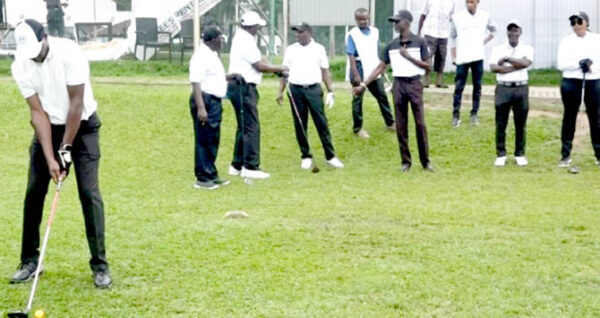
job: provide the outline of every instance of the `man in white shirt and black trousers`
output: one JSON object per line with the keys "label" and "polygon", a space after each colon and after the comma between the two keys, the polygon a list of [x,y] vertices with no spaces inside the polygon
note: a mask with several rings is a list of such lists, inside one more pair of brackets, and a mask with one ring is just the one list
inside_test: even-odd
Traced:
{"label": "man in white shirt and black trousers", "polygon": [[589,16],[584,12],[577,12],[569,17],[573,33],[562,39],[559,45],[557,60],[557,68],[562,71],[561,95],[564,108],[561,137],[562,145],[559,167],[568,167],[572,161],[570,157],[575,130],[577,116],[582,99],[582,87],[585,92],[583,98],[590,126],[591,141],[596,159],[595,164],[600,166],[600,36],[589,31]]}
{"label": "man in white shirt and black trousers", "polygon": [[[306,23],[291,27],[296,36],[297,42],[287,47],[284,56],[283,65],[289,68],[289,88],[288,95],[291,105],[292,117],[294,121],[296,137],[300,147],[302,159],[301,164],[301,169],[310,169],[314,165],[307,137],[308,114],[310,113],[320,138],[327,163],[334,168],[343,168],[343,163],[336,157],[324,109],[321,81],[325,82],[328,92],[326,98],[326,104],[331,108],[334,103],[334,92],[329,70],[329,63],[325,49],[322,45],[315,42],[312,38],[312,28]],[[282,78],[277,102],[281,105],[285,88],[286,78]]]}
{"label": "man in white shirt and black trousers", "polygon": [[220,138],[220,126],[222,118],[222,105],[221,101],[227,94],[227,79],[235,79],[237,75],[227,76],[219,56],[219,52],[222,45],[222,33],[217,26],[209,26],[204,31],[202,35],[203,42],[198,50],[193,55],[190,61],[189,76],[193,91],[190,97],[190,110],[194,128],[195,140],[195,173],[196,179],[195,188],[211,190],[229,184],[229,180],[221,179],[215,166],[215,161],[217,156]]}
{"label": "man in white shirt and black trousers", "polygon": [[517,20],[511,20],[507,26],[507,32],[508,42],[494,47],[490,57],[490,69],[496,73],[497,83],[495,94],[496,143],[496,149],[497,157],[495,161],[495,166],[504,166],[506,162],[506,150],[505,146],[506,128],[508,123],[510,110],[513,110],[515,129],[515,161],[518,166],[526,166],[528,162],[525,156],[526,132],[526,125],[529,101],[528,74],[527,68],[533,63],[534,50],[532,46],[518,42],[523,30]]}
{"label": "man in white shirt and black trousers", "polygon": [[260,27],[267,24],[255,11],[248,11],[241,17],[241,26],[233,37],[230,55],[229,74],[241,74],[241,79],[229,81],[227,93],[235,109],[238,126],[237,128],[232,162],[229,171],[229,175],[239,175],[244,178],[265,179],[270,177],[269,173],[260,170],[260,128],[258,110],[258,103],[259,95],[256,87],[262,80],[262,72],[281,73],[287,72],[286,66],[273,65],[263,59],[255,37]]}
{"label": "man in white shirt and black trousers", "polygon": [[[353,86],[358,86],[363,80],[367,76],[376,68],[379,63],[379,30],[375,27],[369,25],[369,11],[364,8],[360,8],[355,11],[355,19],[357,26],[350,30],[347,39],[346,54],[348,55],[347,78]],[[377,101],[386,126],[388,130],[395,131],[394,121],[390,106],[381,76],[367,87]],[[365,138],[370,138],[369,134],[363,127],[363,101],[364,93],[357,96],[353,96],[352,103],[353,131],[358,137]]]}
{"label": "man in white shirt and black trousers", "polygon": [[420,78],[431,68],[427,42],[422,38],[410,32],[410,26],[413,19],[412,14],[406,10],[400,10],[397,15],[389,18],[388,20],[395,23],[395,29],[401,35],[389,43],[381,54],[381,62],[372,74],[360,86],[353,88],[353,94],[361,94],[368,85],[387,69],[387,64],[391,64],[394,78],[393,93],[396,119],[396,127],[402,161],[401,171],[406,173],[410,170],[412,163],[408,139],[408,104],[410,103],[415,121],[418,148],[421,165],[426,171],[435,171],[429,159],[427,131],[424,117],[423,96],[423,85]]}
{"label": "man in white shirt and black trousers", "polygon": [[101,124],[89,79],[89,64],[82,51],[76,43],[67,39],[47,37],[41,24],[34,20],[24,20],[15,27],[15,38],[17,43],[16,58],[12,65],[12,74],[31,111],[31,123],[36,131],[30,149],[30,162],[27,188],[24,206],[24,215],[21,260],[20,268],[11,279],[11,283],[19,283],[29,281],[34,275],[38,264],[40,239],[39,228],[42,217],[43,207],[50,179],[57,181],[67,175],[72,160],[85,222],[87,240],[91,254],[90,265],[93,272],[93,283],[100,288],[109,288],[112,283],[105,252],[104,231],[104,209],[98,183],[98,171],[100,155],[98,132]]}
{"label": "man in white shirt and black trousers", "polygon": [[472,72],[473,91],[472,96],[473,103],[470,120],[471,125],[479,125],[478,112],[480,104],[482,81],[484,69],[483,65],[485,56],[485,45],[495,36],[496,28],[492,21],[488,12],[478,9],[479,0],[466,0],[467,9],[455,14],[452,20],[449,41],[449,45],[451,49],[452,61],[456,66],[455,87],[453,102],[453,114],[452,127],[459,127],[460,123],[460,111],[463,91],[465,86],[469,70],[470,68]]}

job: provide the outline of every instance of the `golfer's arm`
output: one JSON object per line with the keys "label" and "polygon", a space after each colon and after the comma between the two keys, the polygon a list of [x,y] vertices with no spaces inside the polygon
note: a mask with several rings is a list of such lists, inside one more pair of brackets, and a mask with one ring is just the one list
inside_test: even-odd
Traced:
{"label": "golfer's arm", "polygon": [[193,81],[192,86],[193,93],[195,104],[196,102],[197,109],[198,111],[202,110],[206,111],[205,105],[202,96],[201,86],[200,83],[194,82]]}
{"label": "golfer's arm", "polygon": [[329,68],[322,68],[322,78],[327,88],[328,92],[334,92],[330,74]]}
{"label": "golfer's arm", "polygon": [[418,25],[418,33],[416,34],[420,35],[422,30],[422,28],[424,24],[425,18],[426,20],[426,16],[425,14],[421,14]]}
{"label": "golfer's arm", "polygon": [[283,66],[271,64],[263,60],[264,61],[260,61],[253,64],[252,63],[253,68],[259,72],[265,73],[269,73],[282,72],[286,70]]}
{"label": "golfer's arm", "polygon": [[31,115],[31,123],[35,131],[36,136],[38,141],[42,147],[43,151],[45,157],[47,162],[55,160],[52,141],[52,136],[51,125],[48,117],[42,107],[41,102],[37,94],[36,94],[26,99],[30,107]]}
{"label": "golfer's arm", "polygon": [[513,65],[516,70],[523,69],[529,67],[532,63],[532,61],[524,57],[525,58],[517,59],[513,58],[509,58],[507,62]]}
{"label": "golfer's arm", "polygon": [[408,56],[408,60],[418,67],[428,71],[431,69],[430,60],[430,59],[425,60],[425,61],[417,59],[411,56]]}
{"label": "golfer's arm", "polygon": [[353,75],[354,79],[361,79],[361,80],[356,80],[357,83],[359,83],[362,81],[361,77],[358,71],[356,63],[356,57],[353,55],[349,55],[350,69]]}
{"label": "golfer's arm", "polygon": [[81,121],[81,117],[83,110],[83,106],[84,84],[79,85],[68,85],[67,89],[70,101],[70,105],[66,123],[65,132],[61,144],[72,144],[76,134],[80,126]]}
{"label": "golfer's arm", "polygon": [[387,65],[385,62],[381,61],[380,63],[375,69],[372,73],[363,83],[365,86],[369,86],[369,84],[375,80],[378,76],[384,73],[387,67]]}
{"label": "golfer's arm", "polygon": [[501,66],[497,64],[490,64],[490,69],[495,73],[504,74],[512,72],[516,70],[513,66]]}

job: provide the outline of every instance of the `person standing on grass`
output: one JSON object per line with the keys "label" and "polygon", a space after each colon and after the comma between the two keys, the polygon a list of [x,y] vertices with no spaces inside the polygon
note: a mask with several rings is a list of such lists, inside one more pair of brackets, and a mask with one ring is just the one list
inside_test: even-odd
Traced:
{"label": "person standing on grass", "polygon": [[490,57],[491,62],[490,67],[492,71],[496,73],[497,83],[495,94],[496,145],[497,157],[495,161],[495,166],[504,166],[506,162],[506,151],[505,144],[506,130],[511,107],[513,111],[515,128],[515,161],[518,166],[526,166],[528,162],[525,156],[526,132],[526,124],[528,112],[529,97],[528,76],[527,68],[533,63],[534,50],[532,46],[520,43],[519,39],[522,33],[522,29],[518,21],[512,19],[507,26],[507,32],[508,42],[494,47]]}
{"label": "person standing on grass", "polygon": [[12,65],[12,75],[31,111],[31,123],[35,131],[30,150],[30,161],[27,188],[24,205],[24,217],[21,256],[21,265],[10,281],[12,283],[22,283],[32,279],[38,266],[40,236],[39,231],[43,211],[44,199],[47,193],[50,179],[55,182],[68,176],[70,165],[74,164],[79,196],[84,216],[88,244],[91,254],[90,264],[93,274],[93,282],[99,288],[109,288],[112,283],[105,251],[104,228],[104,208],[98,181],[99,161],[100,157],[99,138],[100,119],[96,112],[98,104],[94,99],[89,76],[89,64],[79,46],[71,40],[51,37],[47,37],[41,24],[34,20],[24,20],[17,25],[14,32],[17,45],[16,58]]}
{"label": "person standing on grass", "polygon": [[198,50],[193,55],[190,61],[189,76],[193,91],[189,100],[191,117],[193,122],[195,139],[195,173],[196,179],[195,188],[211,190],[230,184],[230,180],[221,179],[215,166],[215,161],[217,156],[220,138],[220,126],[222,118],[222,105],[221,101],[227,94],[227,79],[234,79],[237,75],[226,76],[223,64],[220,59],[219,54],[222,44],[222,32],[217,26],[210,26],[205,29],[202,35],[203,42]]}
{"label": "person standing on grass", "polygon": [[395,29],[401,35],[389,43],[381,54],[381,62],[367,80],[353,89],[353,94],[357,95],[363,92],[367,86],[386,70],[388,64],[391,64],[394,77],[393,94],[395,107],[396,127],[402,161],[401,172],[409,172],[412,163],[408,139],[408,104],[410,103],[415,122],[419,154],[421,165],[425,170],[433,172],[434,168],[429,159],[429,154],[427,132],[424,115],[423,98],[423,86],[419,78],[430,68],[429,54],[426,40],[410,32],[410,26],[413,18],[410,12],[406,10],[400,10],[397,15],[389,18],[388,20],[395,23]]}
{"label": "person standing on grass", "polygon": [[260,27],[267,24],[255,11],[248,11],[241,17],[241,26],[234,36],[231,47],[229,73],[241,74],[241,79],[229,81],[227,92],[235,111],[238,125],[236,133],[232,162],[229,168],[229,175],[239,175],[244,178],[265,179],[270,177],[269,173],[260,170],[260,128],[258,112],[258,102],[259,96],[256,86],[262,81],[262,72],[281,73],[288,71],[285,66],[274,65],[267,62],[263,59],[255,37]]}
{"label": "person standing on grass", "polygon": [[[364,8],[360,8],[355,11],[355,19],[357,26],[351,29],[348,35],[347,40],[346,53],[348,57],[347,77],[350,81],[353,87],[358,86],[363,80],[364,76],[372,73],[379,63],[378,50],[379,52],[379,32],[377,28],[369,25],[369,11]],[[385,89],[384,90],[383,80],[380,75],[368,88],[368,89],[377,101],[386,126],[391,131],[395,131],[394,121]],[[353,96],[352,103],[353,131],[359,138],[369,138],[370,136],[366,130],[362,128],[363,122],[363,114],[362,109],[364,93],[357,96]]]}
{"label": "person standing on grass", "polygon": [[[561,95],[564,108],[561,137],[562,146],[559,167],[568,167],[572,161],[570,157],[575,130],[578,111],[583,97],[590,126],[591,141],[596,159],[595,164],[600,166],[600,36],[589,31],[589,16],[584,12],[579,12],[570,16],[569,20],[574,33],[562,39],[559,45],[557,61],[557,68],[562,71]],[[586,92],[582,97],[582,88]]]}
{"label": "person standing on grass", "polygon": [[43,0],[46,2],[47,12],[47,17],[48,31],[50,35],[58,37],[64,37],[65,33],[64,13],[63,8],[68,6],[67,2],[64,3],[60,0]]}
{"label": "person standing on grass", "polygon": [[[477,8],[480,0],[466,0],[466,9],[454,15],[451,25],[449,41],[452,55],[452,61],[456,66],[455,88],[453,102],[453,112],[452,127],[459,127],[460,123],[460,110],[463,91],[465,86],[469,70],[472,72],[473,90],[472,98],[473,102],[470,121],[471,125],[478,125],[479,121],[477,116],[480,104],[483,73],[483,62],[485,55],[485,46],[494,36],[496,32],[496,28],[490,17],[489,13]],[[489,34],[485,35],[488,30]]]}
{"label": "person standing on grass", "polygon": [[[422,31],[429,46],[430,54],[434,61],[433,70],[437,73],[436,82],[436,87],[441,88],[449,88],[443,82],[443,73],[445,65],[448,39],[450,28],[450,23],[455,7],[453,0],[425,0],[419,22],[418,31],[420,35]],[[430,79],[430,73],[428,70],[425,75],[425,87],[429,87]]]}
{"label": "person standing on grass", "polygon": [[[322,99],[323,93],[320,81],[324,81],[328,91],[326,98],[326,103],[331,109],[334,104],[334,92],[329,70],[329,62],[324,47],[312,40],[312,29],[306,22],[292,27],[298,42],[287,47],[284,57],[283,65],[289,68],[289,88],[288,95],[290,102],[297,140],[300,147],[302,159],[301,164],[302,169],[310,169],[314,165],[307,137],[308,114],[310,113],[322,143],[327,163],[334,168],[343,168],[343,164],[335,155],[335,151],[333,146]],[[282,105],[286,79],[282,77],[277,102]]]}

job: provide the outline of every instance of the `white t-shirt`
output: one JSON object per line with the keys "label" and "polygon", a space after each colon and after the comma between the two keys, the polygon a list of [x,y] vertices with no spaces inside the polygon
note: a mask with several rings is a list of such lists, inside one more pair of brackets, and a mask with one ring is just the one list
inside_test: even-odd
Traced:
{"label": "white t-shirt", "polygon": [[27,99],[37,94],[41,101],[43,110],[48,114],[51,124],[56,125],[65,125],[70,107],[70,99],[68,93],[67,86],[74,86],[84,84],[84,95],[83,100],[84,106],[81,117],[82,120],[86,120],[97,110],[97,103],[94,98],[89,76],[89,64],[78,44],[69,39],[48,37],[49,52],[43,63],[37,63],[30,59],[17,59],[12,64],[12,74],[24,98]]}
{"label": "white t-shirt", "polygon": [[485,11],[477,9],[474,15],[466,9],[454,15],[451,25],[451,29],[449,39],[449,44],[450,48],[456,48],[456,64],[460,65],[485,59],[485,49],[484,42],[488,31],[495,36],[496,27],[491,19],[489,14]]}
{"label": "white t-shirt", "polygon": [[[497,64],[500,59],[504,57],[509,57],[519,59],[526,58],[533,62],[534,54],[534,48],[530,45],[519,43],[514,49],[507,41],[506,43],[496,46],[492,50],[490,57],[490,64]],[[506,82],[513,82],[528,81],[528,72],[527,67],[513,72],[503,74],[497,73],[496,75],[497,81]]]}
{"label": "white t-shirt", "polygon": [[562,39],[559,45],[557,60],[557,68],[563,72],[563,77],[566,78],[583,79],[583,73],[579,66],[579,61],[588,58],[592,60],[593,62],[589,73],[586,73],[586,79],[593,80],[600,79],[600,35],[588,31],[584,37],[582,38],[573,33]]}
{"label": "white t-shirt", "polygon": [[221,98],[225,97],[227,90],[226,72],[217,52],[214,51],[206,45],[202,43],[198,51],[194,53],[190,61],[189,70],[189,81],[192,83],[199,83],[203,92]]}
{"label": "white t-shirt", "polygon": [[287,47],[284,57],[283,64],[289,68],[289,76],[288,80],[291,84],[302,85],[310,85],[322,82],[322,69],[328,69],[329,65],[328,58],[324,47],[312,40],[305,46],[303,46],[297,42]]}
{"label": "white t-shirt", "polygon": [[424,35],[426,35],[437,38],[448,38],[450,30],[450,21],[451,17],[454,13],[455,6],[453,0],[425,0],[422,11],[422,14],[427,16],[426,17],[422,31]]}
{"label": "white t-shirt", "polygon": [[262,60],[262,55],[257,45],[255,37],[241,27],[236,33],[233,38],[230,53],[230,58],[229,73],[231,74],[236,73],[242,75],[245,81],[248,83],[260,84],[262,77],[262,73],[256,70],[252,65]]}

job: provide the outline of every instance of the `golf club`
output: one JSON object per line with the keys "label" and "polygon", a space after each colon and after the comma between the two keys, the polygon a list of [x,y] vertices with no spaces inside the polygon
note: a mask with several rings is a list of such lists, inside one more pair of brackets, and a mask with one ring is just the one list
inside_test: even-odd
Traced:
{"label": "golf club", "polygon": [[[292,93],[289,85],[288,83],[287,88],[287,89],[294,112],[299,123],[303,134],[308,144],[308,138],[306,130],[305,130],[298,110]],[[319,168],[318,168],[316,163],[314,159],[313,161],[313,167],[311,171],[313,173],[317,173],[319,172]]]}
{"label": "golf club", "polygon": [[10,318],[28,317],[28,314],[31,310],[39,277],[41,271],[43,266],[43,262],[45,254],[51,228],[54,216],[56,211],[58,200],[59,200],[62,183],[66,175],[63,172],[59,177],[57,184],[56,189],[52,203],[49,217],[47,223],[47,225],[42,245],[38,263],[35,274],[34,279],[28,301],[25,311],[9,312],[7,316]]}

